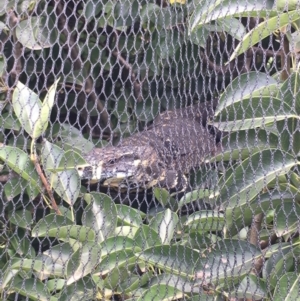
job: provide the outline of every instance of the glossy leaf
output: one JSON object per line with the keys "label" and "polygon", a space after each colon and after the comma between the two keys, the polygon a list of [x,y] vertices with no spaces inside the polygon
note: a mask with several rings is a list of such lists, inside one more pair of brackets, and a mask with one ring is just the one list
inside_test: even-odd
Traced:
{"label": "glossy leaf", "polygon": [[51,172],[58,167],[64,155],[63,150],[57,146],[47,141],[45,141],[44,145],[41,152],[41,157],[43,166],[47,177],[50,184],[59,196],[60,196],[69,204],[74,204],[78,197],[80,190],[80,179],[78,174],[75,169],[65,170],[57,173]]}
{"label": "glossy leaf", "polygon": [[136,246],[138,246],[142,249],[144,249],[157,245],[161,245],[162,242],[161,241],[159,234],[147,225],[141,225],[137,230],[134,236],[134,241],[136,242]]}
{"label": "glossy leaf", "polygon": [[89,241],[95,241],[95,232],[91,228],[83,226],[74,225],[72,220],[68,219],[67,217],[54,214],[49,214],[43,219],[38,222],[32,231],[32,237],[54,237],[58,239],[63,241],[67,241],[71,238],[77,239],[77,240],[82,242]]}
{"label": "glossy leaf", "polygon": [[291,201],[285,201],[284,203],[277,206],[275,211],[275,215],[274,228],[276,235],[280,237],[288,234],[289,236],[296,231],[297,231],[299,224],[300,206],[297,202]]}
{"label": "glossy leaf", "polygon": [[237,206],[242,206],[257,196],[266,185],[278,176],[286,173],[297,164],[295,161],[294,157],[282,151],[274,149],[264,150],[253,155],[249,158],[245,160],[240,164],[238,164],[229,170],[220,178],[219,183],[221,185],[220,194],[220,198],[228,201],[225,201],[226,205],[226,210],[229,210]]}
{"label": "glossy leaf", "polygon": [[54,24],[52,20],[49,16],[30,17],[31,16],[18,23],[18,25],[16,28],[16,35],[20,43],[24,46],[30,49],[37,50],[48,48],[53,45],[56,41],[57,36],[57,31]]}
{"label": "glossy leaf", "polygon": [[237,131],[250,129],[252,128],[263,127],[269,124],[290,118],[298,118],[297,114],[288,104],[284,103],[281,99],[266,97],[253,97],[249,99],[244,99],[240,101],[226,107],[220,114],[220,121],[214,124],[219,130],[231,132],[232,131]]}
{"label": "glossy leaf", "polygon": [[295,271],[295,262],[294,264],[296,254],[293,254],[293,250],[292,252],[286,254],[285,252],[281,252],[278,254],[272,255],[268,260],[267,264],[264,265],[263,270],[263,275],[265,279],[268,279],[268,282],[271,288],[274,289],[278,283],[278,280],[288,272],[292,272]]}
{"label": "glossy leaf", "polygon": [[59,79],[54,82],[54,83],[49,89],[49,90],[45,97],[44,101],[41,105],[41,106],[38,119],[34,125],[32,136],[32,138],[37,138],[45,133],[46,130],[48,126],[48,124],[50,117],[51,111],[54,104],[56,90]]}
{"label": "glossy leaf", "polygon": [[174,275],[167,273],[162,273],[162,274],[154,276],[149,282],[149,287],[151,287],[154,285],[160,285],[165,284],[181,291],[185,293],[189,293],[193,292],[195,293],[199,291],[199,288],[194,288],[194,281],[189,281],[189,279],[175,275]]}
{"label": "glossy leaf", "polygon": [[[204,24],[218,19],[222,19],[226,17],[232,17],[241,16],[250,17],[254,13],[256,18],[260,16],[262,17],[266,16],[266,10],[272,9],[270,5],[267,6],[265,2],[258,2],[254,0],[241,1],[239,0],[223,0],[212,2],[208,0],[198,2],[190,21],[190,31],[194,30],[199,26]],[[268,11],[268,14],[275,15],[275,11]]]}
{"label": "glossy leaf", "polygon": [[97,288],[95,284],[88,275],[84,278],[82,278],[75,282],[69,285],[65,285],[61,291],[56,295],[53,297],[57,297],[57,300],[62,301],[88,301],[97,299]]}
{"label": "glossy leaf", "polygon": [[101,261],[96,270],[95,273],[100,273],[103,275],[107,273],[117,267],[121,268],[122,267],[126,266],[131,263],[135,263],[136,261],[135,252],[139,252],[141,248],[134,247],[132,248],[124,248],[120,250],[113,252],[111,252],[101,258]]}
{"label": "glossy leaf", "polygon": [[17,279],[18,276],[16,276],[20,273],[20,269],[19,268],[15,269],[8,268],[8,269],[2,272],[2,279],[0,285],[0,290],[1,292],[4,291],[7,286],[11,280],[16,279]]}
{"label": "glossy leaf", "polygon": [[40,187],[38,187],[29,182],[22,178],[13,178],[5,184],[5,193],[9,200],[10,199],[24,192],[25,189],[25,192],[29,198],[31,200],[36,198],[40,192]]}
{"label": "glossy leaf", "polygon": [[189,216],[184,224],[184,226],[188,228],[185,232],[191,232],[196,231],[201,233],[206,231],[210,232],[221,231],[225,225],[225,221],[224,214],[220,213],[216,211],[197,211]]}
{"label": "glossy leaf", "polygon": [[67,281],[67,285],[73,283],[87,275],[90,274],[99,263],[101,258],[101,249],[99,245],[94,242],[85,242],[80,249],[73,253],[68,262],[66,271]]}
{"label": "glossy leaf", "polygon": [[21,127],[19,120],[11,113],[3,113],[0,117],[0,125],[5,129],[11,129],[16,131],[20,131]]}
{"label": "glossy leaf", "polygon": [[274,17],[270,17],[265,20],[258,25],[244,36],[243,40],[238,44],[234,51],[229,60],[231,61],[241,54],[245,52],[250,48],[266,37],[271,35],[275,31],[291,23],[300,19],[299,13],[296,9],[296,11],[292,11],[280,14]]}
{"label": "glossy leaf", "polygon": [[103,235],[102,239],[107,238],[115,231],[117,224],[117,210],[115,205],[111,198],[103,193],[92,192],[89,194],[85,194],[84,199],[88,202],[88,206],[86,207],[84,211],[82,223],[87,226],[93,229],[96,233],[100,230]]}
{"label": "glossy leaf", "polygon": [[[273,87],[273,85],[277,85],[277,82],[271,77],[264,73],[256,72],[248,72],[237,77],[227,86],[225,90],[222,94],[219,101],[218,105],[215,111],[215,116],[218,116],[222,110],[224,110],[227,106],[231,106],[235,103],[240,101],[245,98],[249,98],[252,96],[262,96],[256,94],[263,89],[267,89],[269,86]],[[269,96],[269,94],[266,95]]]}
{"label": "glossy leaf", "polygon": [[53,176],[51,185],[57,194],[65,200],[69,205],[73,205],[76,201],[78,197],[79,196],[81,183],[80,178],[76,170],[67,170],[65,171],[59,172],[55,175],[58,177],[54,177]]}
{"label": "glossy leaf", "polygon": [[177,226],[178,221],[178,217],[176,213],[173,212],[169,209],[167,209],[162,212],[158,213],[155,217],[151,219],[149,223],[149,227],[150,227],[156,231],[159,235],[163,244],[167,244],[170,243],[173,238],[174,233]]}
{"label": "glossy leaf", "polygon": [[43,252],[43,255],[50,257],[53,261],[57,261],[59,263],[63,265],[65,265],[68,260],[69,260],[71,255],[74,251],[74,246],[69,243],[61,243],[59,244],[54,246],[47,250]]}
{"label": "glossy leaf", "polygon": [[118,219],[118,223],[121,225],[125,225],[139,227],[142,225],[142,215],[144,215],[140,211],[130,207],[126,205],[120,204],[116,204],[116,207]]}
{"label": "glossy leaf", "polygon": [[47,289],[47,285],[42,282],[36,279],[32,278],[30,279],[25,279],[22,281],[18,283],[14,283],[14,284],[10,286],[10,289],[18,293],[23,296],[32,299],[30,300],[43,301],[53,301],[57,300],[57,299],[53,297],[52,298],[50,293]]}
{"label": "glossy leaf", "polygon": [[244,26],[240,21],[235,18],[226,17],[226,18],[221,19],[217,19],[217,23],[219,27],[223,29],[221,30],[226,32],[234,38],[238,40],[242,40],[246,33],[246,30]]}
{"label": "glossy leaf", "polygon": [[32,216],[31,212],[30,212],[26,210],[16,210],[18,211],[13,211],[8,213],[9,219],[9,221],[13,224],[17,226],[25,229],[30,230],[31,228],[32,222],[33,224]]}
{"label": "glossy leaf", "polygon": [[228,235],[232,237],[237,233],[238,229],[248,226],[250,226],[254,216],[260,213],[266,214],[268,210],[272,210],[283,203],[293,200],[296,196],[292,193],[281,191],[277,188],[270,193],[259,194],[257,197],[252,200],[238,206],[232,207],[225,210]]}
{"label": "glossy leaf", "polygon": [[221,240],[211,248],[205,251],[195,266],[195,273],[196,277],[195,282],[200,284],[203,283],[221,283],[225,281],[228,283],[231,280],[236,277],[240,277],[248,273],[253,266],[253,260],[262,255],[260,251],[253,245],[245,241],[228,239]]}
{"label": "glossy leaf", "polygon": [[260,129],[249,129],[251,130],[239,131],[231,133],[222,139],[222,153],[214,157],[213,160],[219,161],[242,160],[247,158],[257,152],[265,149],[276,148],[279,146],[279,141],[278,137],[274,134],[264,130]]}
{"label": "glossy leaf", "polygon": [[34,186],[40,189],[41,185],[40,179],[37,173],[34,165],[27,154],[23,151],[16,147],[5,146],[1,146],[3,147],[0,147],[0,159],[6,162],[6,163],[9,167],[23,178],[28,181]]}
{"label": "glossy leaf", "polygon": [[116,237],[111,237],[106,239],[102,242],[100,243],[101,253],[102,256],[109,255],[110,253],[122,250],[125,248],[127,248],[129,249],[135,246],[135,240],[129,238],[124,236],[114,236]]}
{"label": "glossy leaf", "polygon": [[170,286],[163,284],[156,284],[158,285],[154,285],[145,292],[142,294],[143,295],[136,300],[140,301],[147,300],[160,301],[175,300],[180,299],[184,297],[184,293]]}
{"label": "glossy leaf", "polygon": [[299,288],[300,279],[300,275],[296,272],[288,272],[280,278],[275,288],[273,299],[275,301],[290,301],[297,300],[299,297],[299,292],[300,286]]}
{"label": "glossy leaf", "polygon": [[209,195],[213,192],[212,191],[205,189],[198,189],[200,190],[195,190],[191,192],[186,193],[180,200],[178,204],[178,207],[179,209],[186,205],[198,200],[203,200],[208,199]]}
{"label": "glossy leaf", "polygon": [[[196,262],[199,259],[200,255],[199,253],[189,248],[184,246],[168,245],[162,246],[157,246],[149,248],[140,253],[137,254],[138,258],[148,263],[156,266],[164,271],[177,275],[180,275],[184,277],[194,277],[194,270]],[[184,258],[184,260],[181,259]]]}
{"label": "glossy leaf", "polygon": [[248,298],[252,300],[262,300],[267,297],[268,294],[267,285],[265,281],[252,274],[248,274],[250,275],[245,276],[241,282],[240,283],[237,290],[237,296],[240,298]]}
{"label": "glossy leaf", "polygon": [[41,135],[35,136],[34,130],[36,125],[39,121],[42,104],[37,94],[20,82],[18,82],[16,87],[13,92],[12,103],[14,111],[21,125],[30,136],[35,139]]}

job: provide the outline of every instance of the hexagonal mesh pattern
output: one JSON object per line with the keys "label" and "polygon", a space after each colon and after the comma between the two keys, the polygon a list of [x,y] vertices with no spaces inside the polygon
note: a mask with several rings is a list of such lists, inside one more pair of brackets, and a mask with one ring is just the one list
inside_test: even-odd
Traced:
{"label": "hexagonal mesh pattern", "polygon": [[300,101],[299,44],[300,9],[297,1],[209,0],[0,0],[0,246],[0,291],[2,300],[283,300],[299,300],[299,217],[300,213],[299,132]]}

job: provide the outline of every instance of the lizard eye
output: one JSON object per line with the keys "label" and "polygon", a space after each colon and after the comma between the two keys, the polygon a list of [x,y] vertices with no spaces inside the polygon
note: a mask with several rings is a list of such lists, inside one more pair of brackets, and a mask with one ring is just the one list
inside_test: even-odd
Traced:
{"label": "lizard eye", "polygon": [[110,159],[112,160],[108,160],[107,163],[111,165],[115,164],[116,160],[114,159]]}

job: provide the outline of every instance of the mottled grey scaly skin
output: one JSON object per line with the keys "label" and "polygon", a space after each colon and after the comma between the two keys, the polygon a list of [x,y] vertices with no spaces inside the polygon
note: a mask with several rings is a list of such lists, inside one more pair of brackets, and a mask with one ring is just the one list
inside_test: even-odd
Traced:
{"label": "mottled grey scaly skin", "polygon": [[206,122],[207,116],[212,115],[211,106],[207,115],[203,114],[203,107],[194,106],[188,108],[165,112],[157,117],[154,121],[152,126],[145,131],[135,134],[128,138],[123,139],[118,145],[101,148],[96,148],[84,157],[89,166],[78,169],[80,176],[93,182],[101,182],[102,186],[107,186],[129,190],[138,188],[141,189],[147,189],[156,186],[172,189],[181,190],[185,189],[186,183],[185,173],[186,175],[191,169],[199,167],[204,160],[216,154],[219,150],[214,138],[202,124]]}

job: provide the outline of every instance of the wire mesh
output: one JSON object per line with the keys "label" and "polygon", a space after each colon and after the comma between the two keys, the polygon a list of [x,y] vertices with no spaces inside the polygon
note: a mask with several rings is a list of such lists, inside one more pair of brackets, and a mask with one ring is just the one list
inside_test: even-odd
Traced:
{"label": "wire mesh", "polygon": [[299,300],[299,186],[299,117],[300,113],[298,55],[300,13],[298,1],[176,0],[163,1],[119,0],[48,1],[40,0],[0,0],[0,163],[0,230],[0,293],[3,300]]}

